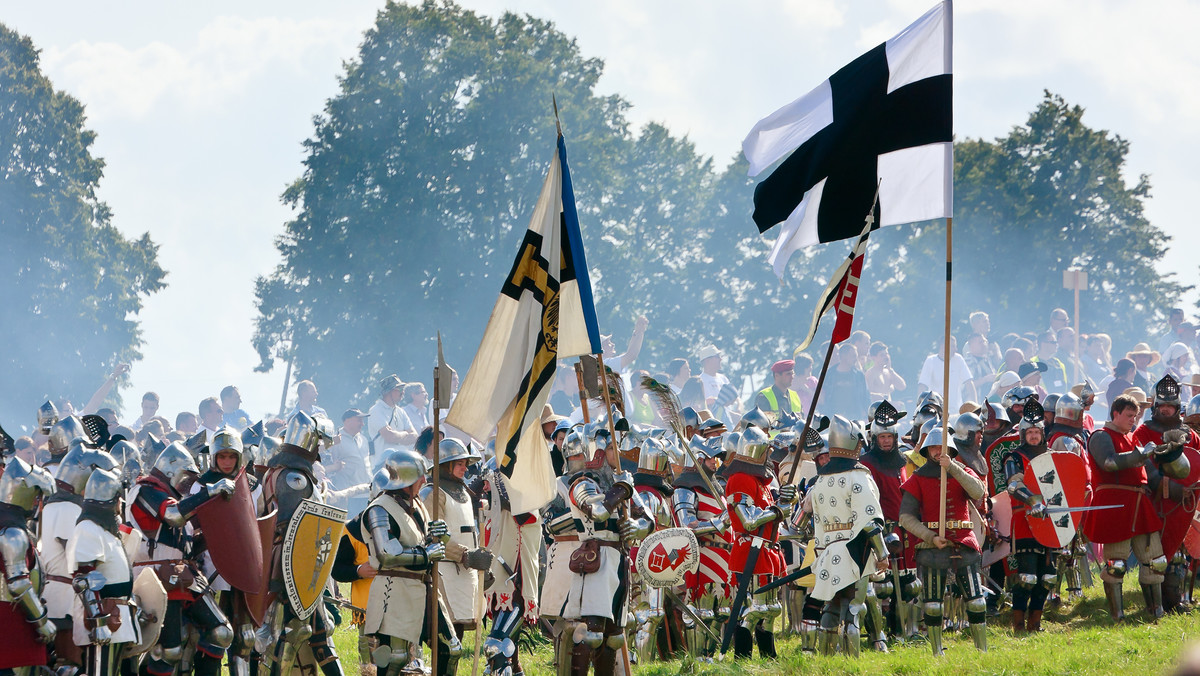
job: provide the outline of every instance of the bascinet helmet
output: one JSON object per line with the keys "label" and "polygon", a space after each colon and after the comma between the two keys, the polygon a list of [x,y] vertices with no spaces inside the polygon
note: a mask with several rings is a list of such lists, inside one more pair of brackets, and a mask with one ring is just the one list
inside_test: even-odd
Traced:
{"label": "bascinet helmet", "polygon": [[680,410],[679,414],[680,422],[686,430],[687,427],[698,428],[700,424],[700,419],[698,413],[694,408],[689,406]]}
{"label": "bascinet helmet", "polygon": [[840,415],[836,415],[832,418],[828,434],[828,444],[831,456],[855,459],[859,457],[859,448],[862,442],[862,433],[858,424]]}
{"label": "bascinet helmet", "polygon": [[62,487],[69,488],[70,492],[76,495],[82,495],[90,474],[97,470],[114,470],[117,466],[115,458],[106,452],[86,445],[83,440],[78,438],[71,443],[70,449],[60,462],[56,471],[55,478],[57,484]]}
{"label": "bascinet helmet", "polygon": [[721,447],[723,452],[727,457],[731,457],[737,453],[737,448],[740,441],[741,433],[735,431],[724,436]]}
{"label": "bascinet helmet", "polygon": [[587,443],[582,429],[577,427],[568,431],[561,448],[564,460],[565,470],[566,475],[572,475],[583,470],[588,460],[587,453]]}
{"label": "bascinet helmet", "polygon": [[756,426],[750,426],[742,431],[737,443],[737,450],[733,459],[745,462],[752,465],[762,465],[766,462],[770,447],[768,435],[766,431]]}
{"label": "bascinet helmet", "polygon": [[1035,428],[1044,431],[1044,411],[1039,403],[1035,400],[1029,400],[1026,404],[1018,428],[1021,441],[1025,443],[1025,436],[1028,429]]}
{"label": "bascinet helmet", "polygon": [[14,457],[9,459],[0,478],[0,502],[15,506],[27,513],[32,511],[39,498],[53,494],[56,485],[49,472],[41,467],[29,464],[20,458]]}
{"label": "bascinet helmet", "polygon": [[68,451],[72,441],[78,438],[89,439],[80,419],[75,416],[69,416],[54,424],[49,433],[48,448],[52,456],[60,456]]}
{"label": "bascinet helmet", "polygon": [[171,444],[159,454],[152,466],[152,473],[157,472],[169,485],[178,490],[187,482],[199,474],[199,470],[192,455],[182,442],[177,441]]}
{"label": "bascinet helmet", "polygon": [[59,422],[60,418],[59,413],[55,405],[51,401],[47,401],[40,406],[37,412],[37,428],[40,433],[48,435],[55,424]]}
{"label": "bascinet helmet", "polygon": [[130,484],[142,475],[142,454],[132,442],[123,440],[113,445],[110,450],[110,454],[116,462],[123,479]]}
{"label": "bascinet helmet", "polygon": [[899,437],[899,424],[908,416],[906,412],[897,410],[894,405],[885,399],[877,403],[868,428],[871,442],[881,434],[891,434]]}
{"label": "bascinet helmet", "polygon": [[215,432],[209,446],[209,451],[212,464],[215,469],[217,456],[221,452],[227,453],[231,452],[237,454],[237,463],[232,473],[236,474],[245,464],[245,457],[242,436],[233,428],[229,426],[224,426]]}
{"label": "bascinet helmet", "polygon": [[117,471],[97,469],[88,478],[83,493],[84,499],[91,502],[107,503],[115,500],[124,493],[124,482]]}
{"label": "bascinet helmet", "polygon": [[1002,406],[1008,410],[1012,410],[1015,405],[1024,405],[1031,401],[1037,401],[1037,392],[1033,387],[1021,385],[1017,385],[1006,392],[1002,399]]}
{"label": "bascinet helmet", "polygon": [[1060,395],[1056,394],[1049,394],[1041,403],[1044,413],[1045,418],[1052,421],[1054,420],[1056,412],[1056,408],[1060,400]]}
{"label": "bascinet helmet", "polygon": [[1182,409],[1182,405],[1179,382],[1172,376],[1166,373],[1155,385],[1152,401],[1152,408],[1156,409],[1161,405],[1169,405],[1174,406],[1178,409]]}
{"label": "bascinet helmet", "polygon": [[1068,393],[1060,397],[1055,408],[1054,422],[1076,428],[1082,427],[1084,411],[1084,403],[1079,396],[1072,393]]}
{"label": "bascinet helmet", "polygon": [[402,449],[394,451],[388,455],[380,469],[375,474],[372,480],[372,490],[378,492],[394,491],[409,487],[417,483],[425,474],[425,459],[413,450]]}
{"label": "bascinet helmet", "polygon": [[744,414],[737,427],[744,429],[753,426],[765,431],[771,430],[774,424],[774,420],[765,412],[756,406]]}
{"label": "bascinet helmet", "polygon": [[996,403],[984,400],[981,411],[981,416],[986,432],[995,433],[1011,426],[1012,422],[1009,419],[1004,408]]}
{"label": "bascinet helmet", "polygon": [[332,425],[328,419],[320,415],[310,416],[303,411],[297,411],[288,421],[284,431],[282,442],[285,449],[289,447],[304,457],[315,462],[319,457],[319,451],[322,443],[327,443],[332,440]]}

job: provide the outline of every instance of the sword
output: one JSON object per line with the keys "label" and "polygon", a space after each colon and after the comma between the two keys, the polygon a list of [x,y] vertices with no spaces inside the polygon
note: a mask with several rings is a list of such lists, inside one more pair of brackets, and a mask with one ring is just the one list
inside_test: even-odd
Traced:
{"label": "sword", "polygon": [[746,600],[762,546],[767,541],[763,538],[751,535],[752,544],[747,556],[746,565],[740,577],[736,594],[731,607],[731,613],[723,634],[720,651],[722,655],[726,654],[732,642],[737,626],[741,623],[740,616]]}
{"label": "sword", "polygon": [[695,624],[703,629],[714,642],[722,640],[695,612],[672,588],[662,588],[666,597],[679,606],[692,619]]}
{"label": "sword", "polygon": [[782,577],[777,578],[766,585],[758,588],[753,593],[758,594],[768,592],[781,587],[791,582],[806,576],[812,572],[811,566],[807,566],[796,570]]}
{"label": "sword", "polygon": [[[1083,512],[1113,509],[1121,507],[1123,505],[1101,505],[1099,506],[1092,506],[1069,508],[1071,507],[1057,507],[1047,508],[1044,513],[1047,515],[1054,514]],[[1039,518],[1045,518],[1044,516]]]}

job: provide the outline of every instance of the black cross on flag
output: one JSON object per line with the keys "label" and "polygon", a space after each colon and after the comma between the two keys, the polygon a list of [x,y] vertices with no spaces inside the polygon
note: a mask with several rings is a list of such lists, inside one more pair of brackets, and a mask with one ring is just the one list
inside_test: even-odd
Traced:
{"label": "black cross on flag", "polygon": [[782,159],[777,168],[755,188],[753,217],[761,233],[783,222],[784,226],[768,258],[780,278],[791,254],[801,247],[858,236],[878,188],[875,222],[883,226],[949,217],[952,209],[952,143],[951,8],[948,0],[937,5],[901,33],[851,62],[810,92],[760,121],[742,143],[753,177]]}

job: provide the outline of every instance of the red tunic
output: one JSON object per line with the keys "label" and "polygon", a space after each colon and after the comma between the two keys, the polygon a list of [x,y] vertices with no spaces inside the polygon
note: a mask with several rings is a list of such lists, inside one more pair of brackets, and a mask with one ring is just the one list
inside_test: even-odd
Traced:
{"label": "red tunic", "polygon": [[[21,667],[47,665],[47,646],[38,641],[36,632],[24,610],[14,602],[0,602],[0,636],[4,637],[4,646],[0,651],[0,669],[13,669]],[[31,546],[26,554],[26,568],[32,571],[37,564]],[[0,574],[7,578],[7,571],[4,570],[3,559],[0,557]],[[5,584],[1,578],[0,584]]]}
{"label": "red tunic", "polygon": [[[902,485],[902,490],[914,496],[921,505],[921,518],[927,525],[940,520],[940,476],[923,476],[915,474]],[[963,487],[951,477],[947,477],[946,498],[946,521],[970,522],[971,516],[968,506],[969,499]],[[946,528],[945,537],[953,542],[970,548],[978,552],[981,548],[973,530],[969,528]],[[980,477],[969,468],[964,467],[965,472],[976,479]]]}
{"label": "red tunic", "polygon": [[[1083,534],[1092,542],[1102,544],[1126,541],[1135,535],[1160,531],[1164,526],[1146,492],[1147,476],[1145,469],[1142,465],[1114,472],[1104,470],[1089,452],[1088,459],[1093,485],[1092,506],[1107,505],[1119,505],[1119,509],[1111,509],[1085,512],[1082,521]],[[1134,451],[1135,446],[1132,434],[1122,434],[1106,426],[1096,431],[1093,435],[1108,434],[1117,453],[1122,454]]]}
{"label": "red tunic", "polygon": [[883,470],[865,454],[859,460],[870,472],[879,492],[880,506],[884,520],[895,525],[894,530],[903,545],[902,562],[901,569],[909,569],[915,567],[915,547],[917,540],[907,531],[898,525],[900,505],[902,498],[902,486],[908,478],[906,468],[902,468],[899,475]]}
{"label": "red tunic", "polygon": [[[1194,494],[1185,487],[1182,502],[1174,499],[1160,491],[1156,491],[1153,499],[1158,515],[1163,519],[1162,540],[1163,552],[1169,557],[1181,547],[1193,519],[1196,505]],[[1138,446],[1151,442],[1157,445],[1162,443],[1162,433],[1142,424],[1133,432],[1133,439]],[[1200,435],[1185,426],[1184,429],[1189,436],[1185,446],[1193,449],[1200,448]],[[1162,480],[1178,483],[1164,476]]]}
{"label": "red tunic", "polygon": [[[728,593],[719,589],[730,584],[730,556],[732,541],[732,532],[727,528],[725,531],[706,534],[698,537],[700,545],[700,563],[697,573],[685,573],[685,586],[692,591],[692,601],[696,599],[702,585],[714,584],[718,585],[717,594]],[[701,521],[707,521],[717,518],[723,511],[719,502],[704,490],[692,489],[697,497],[696,516]]]}
{"label": "red tunic", "polygon": [[[731,581],[734,575],[745,572],[748,557],[752,544],[751,535],[756,535],[774,543],[778,537],[778,520],[773,520],[755,531],[747,531],[738,517],[734,507],[739,495],[748,495],[755,506],[764,509],[774,505],[774,500],[768,488],[769,479],[744,473],[736,473],[729,477],[726,488],[726,493],[730,517],[730,527],[734,540],[730,561]],[[778,576],[784,574],[785,562],[779,548],[772,546],[766,546],[761,549],[754,572],[760,575]]]}

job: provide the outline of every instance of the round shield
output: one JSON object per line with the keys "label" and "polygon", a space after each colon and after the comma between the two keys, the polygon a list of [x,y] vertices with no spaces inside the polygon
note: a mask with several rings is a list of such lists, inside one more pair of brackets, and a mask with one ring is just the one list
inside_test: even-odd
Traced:
{"label": "round shield", "polygon": [[675,586],[683,582],[685,573],[696,573],[699,567],[700,549],[698,541],[693,531],[687,528],[670,528],[657,531],[648,536],[639,546],[636,564],[639,575],[652,586],[658,588]]}
{"label": "round shield", "polygon": [[157,644],[165,616],[168,599],[166,591],[152,566],[144,566],[133,583],[132,592],[140,611],[137,617],[140,629],[140,640],[136,643],[127,644],[122,655],[123,659],[143,654]]}
{"label": "round shield", "polygon": [[1069,512],[1064,510],[1086,507],[1088,498],[1087,466],[1082,458],[1070,452],[1048,452],[1035,457],[1026,465],[1024,475],[1025,486],[1032,492],[1042,496],[1048,511],[1046,518],[1035,518],[1025,517],[1036,540],[1042,545],[1053,548],[1060,548],[1069,544],[1078,531],[1083,514],[1079,512]]}

